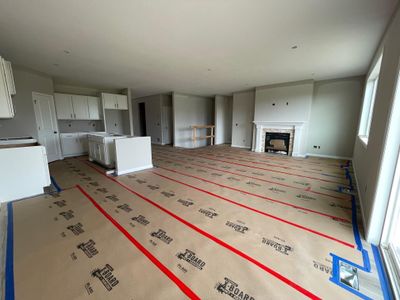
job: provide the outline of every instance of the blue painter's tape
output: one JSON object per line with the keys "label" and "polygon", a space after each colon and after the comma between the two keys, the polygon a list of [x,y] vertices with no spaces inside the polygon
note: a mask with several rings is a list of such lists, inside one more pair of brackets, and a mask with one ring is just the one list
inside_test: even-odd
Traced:
{"label": "blue painter's tape", "polygon": [[13,250],[14,245],[14,241],[13,236],[14,238],[13,225],[13,205],[11,201],[7,205],[8,218],[7,225],[7,235],[6,256],[5,279],[5,300],[14,300],[15,296],[14,285],[14,248]]}
{"label": "blue painter's tape", "polygon": [[384,270],[379,250],[377,246],[373,245],[371,245],[378,272],[378,274],[383,294],[385,300],[392,300],[393,298],[389,288],[388,279]]}
{"label": "blue painter's tape", "polygon": [[[372,299],[355,289],[345,284],[340,281],[340,262],[342,262],[355,267],[360,270],[367,272],[371,272],[371,266],[368,251],[364,249],[359,231],[357,219],[357,213],[356,200],[354,195],[351,195],[352,219],[353,234],[358,251],[360,251],[362,256],[363,262],[362,266],[343,258],[331,253],[332,259],[332,275],[330,281],[357,296],[363,299],[367,300]],[[348,169],[345,169],[346,177],[349,181],[350,188],[353,190],[352,179],[351,175]],[[340,192],[344,190],[339,187]]]}
{"label": "blue painter's tape", "polygon": [[51,181],[52,183],[55,187],[57,191],[57,192],[61,192],[62,190],[60,186],[58,184],[53,176],[49,177],[51,178]]}

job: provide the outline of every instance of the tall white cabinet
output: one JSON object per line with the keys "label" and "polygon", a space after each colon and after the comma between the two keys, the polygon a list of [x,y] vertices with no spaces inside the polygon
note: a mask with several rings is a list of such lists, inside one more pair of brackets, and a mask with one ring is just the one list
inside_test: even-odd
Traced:
{"label": "tall white cabinet", "polygon": [[0,118],[14,118],[14,109],[11,96],[16,94],[13,76],[12,72],[11,63],[7,61],[0,57]]}

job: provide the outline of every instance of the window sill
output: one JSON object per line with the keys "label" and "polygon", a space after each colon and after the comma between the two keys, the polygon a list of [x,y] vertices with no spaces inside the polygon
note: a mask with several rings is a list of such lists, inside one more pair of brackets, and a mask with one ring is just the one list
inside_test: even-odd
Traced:
{"label": "window sill", "polygon": [[366,150],[367,148],[368,142],[368,138],[367,136],[359,135],[358,137],[361,142],[361,143]]}

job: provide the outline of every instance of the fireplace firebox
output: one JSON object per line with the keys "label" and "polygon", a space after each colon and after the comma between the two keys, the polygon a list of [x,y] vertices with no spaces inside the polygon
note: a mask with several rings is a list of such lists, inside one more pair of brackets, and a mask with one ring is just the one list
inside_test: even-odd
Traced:
{"label": "fireplace firebox", "polygon": [[271,152],[289,155],[289,153],[290,133],[270,132],[266,132],[265,147],[265,152]]}

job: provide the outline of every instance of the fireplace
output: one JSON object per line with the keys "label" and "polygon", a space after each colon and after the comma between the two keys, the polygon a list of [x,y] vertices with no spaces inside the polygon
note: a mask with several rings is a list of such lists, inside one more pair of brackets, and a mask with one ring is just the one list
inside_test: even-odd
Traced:
{"label": "fireplace", "polygon": [[265,152],[271,152],[289,155],[290,137],[290,133],[276,132],[266,132],[265,135]]}
{"label": "fireplace", "polygon": [[[284,141],[274,142],[273,143],[281,146],[285,145],[285,146],[289,145],[287,150],[286,146],[284,153],[289,156],[302,157],[306,157],[306,147],[307,127],[307,123],[303,122],[278,122],[258,121],[254,121],[253,140],[252,147],[252,151],[259,152],[272,152],[273,149],[267,147],[267,145],[271,146],[271,143],[267,143],[267,133],[280,134],[286,134],[285,136],[281,136],[277,135],[278,139],[276,140],[282,140]],[[289,141],[287,143],[287,136],[288,138]]]}

